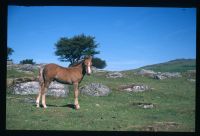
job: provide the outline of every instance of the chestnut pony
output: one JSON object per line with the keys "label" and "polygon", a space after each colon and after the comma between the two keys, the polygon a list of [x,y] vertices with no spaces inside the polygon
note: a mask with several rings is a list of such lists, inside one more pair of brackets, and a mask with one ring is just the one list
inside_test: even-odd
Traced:
{"label": "chestnut pony", "polygon": [[78,90],[78,86],[81,81],[86,73],[89,75],[91,74],[92,57],[90,56],[86,57],[83,60],[76,64],[68,68],[65,68],[55,64],[48,64],[44,66],[45,67],[39,69],[39,75],[40,89],[37,97],[36,102],[37,107],[39,107],[40,98],[42,95],[42,104],[44,108],[47,108],[46,104],[45,95],[46,91],[47,91],[49,86],[52,81],[56,81],[65,84],[73,84],[74,88],[74,98],[75,109],[79,109],[80,107],[78,101],[78,96],[79,92]]}

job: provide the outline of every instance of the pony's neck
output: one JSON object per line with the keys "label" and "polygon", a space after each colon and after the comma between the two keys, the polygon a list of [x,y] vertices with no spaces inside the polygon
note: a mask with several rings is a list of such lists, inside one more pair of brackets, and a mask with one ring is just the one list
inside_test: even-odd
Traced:
{"label": "pony's neck", "polygon": [[81,69],[81,72],[83,76],[86,74],[86,70],[83,62],[85,61],[80,62],[82,63],[76,65],[75,67],[77,67]]}

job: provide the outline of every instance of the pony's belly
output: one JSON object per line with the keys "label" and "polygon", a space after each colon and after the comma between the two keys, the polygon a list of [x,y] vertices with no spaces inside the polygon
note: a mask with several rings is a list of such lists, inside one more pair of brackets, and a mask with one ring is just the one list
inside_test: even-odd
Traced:
{"label": "pony's belly", "polygon": [[72,81],[64,80],[56,78],[54,80],[60,83],[65,84],[72,84]]}

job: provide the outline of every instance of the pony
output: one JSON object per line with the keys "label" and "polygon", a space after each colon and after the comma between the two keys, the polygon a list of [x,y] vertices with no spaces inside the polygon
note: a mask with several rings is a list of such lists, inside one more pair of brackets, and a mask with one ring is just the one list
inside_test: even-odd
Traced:
{"label": "pony", "polygon": [[42,95],[42,104],[44,108],[47,108],[46,103],[45,93],[47,92],[49,86],[52,81],[56,81],[63,84],[68,84],[73,85],[74,91],[74,103],[75,109],[80,109],[80,106],[78,100],[79,91],[78,88],[79,84],[82,80],[85,74],[90,75],[92,71],[91,72],[92,61],[92,57],[90,56],[88,56],[76,64],[74,64],[71,66],[67,68],[63,67],[53,63],[51,63],[39,68],[39,77],[40,89],[38,95],[36,99],[36,106],[39,107],[40,98]]}

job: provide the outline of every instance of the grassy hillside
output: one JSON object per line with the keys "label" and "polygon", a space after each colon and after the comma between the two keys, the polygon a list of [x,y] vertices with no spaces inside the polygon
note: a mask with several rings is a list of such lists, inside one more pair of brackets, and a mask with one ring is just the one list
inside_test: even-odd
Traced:
{"label": "grassy hillside", "polygon": [[188,70],[192,70],[196,69],[196,59],[178,59],[174,60],[163,63],[151,65],[145,66],[140,68],[152,70],[158,72],[184,72]]}
{"label": "grassy hillside", "polygon": [[[74,110],[71,106],[74,101],[73,91],[71,86],[69,96],[65,98],[59,98],[47,96],[47,109],[37,108],[34,102],[36,95],[28,95],[24,96],[7,94],[6,101],[6,128],[9,130],[70,130],[113,131],[179,131],[183,132],[188,131],[195,132],[195,82],[189,82],[187,77],[185,76],[181,78],[161,80],[157,80],[136,75],[131,71],[124,71],[123,74],[126,75],[122,78],[110,79],[105,77],[106,72],[93,74],[90,76],[85,76],[79,87],[92,83],[101,83],[108,86],[113,91],[110,95],[102,97],[93,97],[80,94],[79,101],[81,108],[80,110]],[[154,89],[150,91],[137,93],[123,92],[119,90],[119,85],[132,84],[133,83],[142,83],[149,86]],[[136,105],[139,103],[150,103],[155,105],[155,107],[151,109],[143,109]],[[32,101],[27,102],[27,99]],[[8,71],[8,78],[10,75]],[[16,75],[11,72],[15,77]]]}

